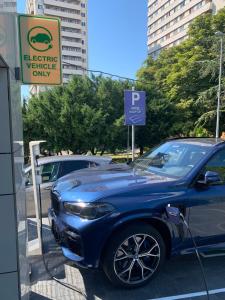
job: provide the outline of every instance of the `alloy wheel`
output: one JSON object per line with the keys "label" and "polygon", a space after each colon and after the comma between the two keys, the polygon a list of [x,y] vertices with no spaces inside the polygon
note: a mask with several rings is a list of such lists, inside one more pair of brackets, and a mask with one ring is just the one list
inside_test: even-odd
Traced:
{"label": "alloy wheel", "polygon": [[115,254],[114,259],[114,269],[115,273],[120,280],[125,283],[130,285],[134,284],[138,284],[144,282],[154,274],[159,264],[160,260],[160,247],[157,241],[151,236],[147,234],[143,234],[139,233],[141,234],[136,234],[129,237],[119,246]]}

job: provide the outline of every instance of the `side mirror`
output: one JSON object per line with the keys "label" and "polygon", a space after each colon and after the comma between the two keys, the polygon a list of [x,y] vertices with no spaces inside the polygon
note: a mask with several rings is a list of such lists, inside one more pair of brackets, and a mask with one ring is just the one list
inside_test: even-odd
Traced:
{"label": "side mirror", "polygon": [[214,183],[220,183],[221,181],[220,175],[216,172],[210,171],[208,171],[205,173],[204,180],[200,180],[196,183],[207,185]]}
{"label": "side mirror", "polygon": [[30,179],[26,179],[25,183],[25,187],[27,187],[31,185],[30,181],[28,180]]}
{"label": "side mirror", "polygon": [[220,175],[216,172],[211,171],[207,171],[205,175],[205,180],[206,184],[214,183],[218,183],[222,181],[221,180]]}
{"label": "side mirror", "polygon": [[166,210],[167,216],[170,222],[176,224],[180,224],[180,219],[181,221],[180,214],[181,213],[179,208],[175,207],[172,207],[169,203],[166,208]]}

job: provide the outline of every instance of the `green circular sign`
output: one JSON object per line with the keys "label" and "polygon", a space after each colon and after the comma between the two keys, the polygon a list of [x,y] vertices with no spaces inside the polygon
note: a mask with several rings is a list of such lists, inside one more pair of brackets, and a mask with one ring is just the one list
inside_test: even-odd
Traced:
{"label": "green circular sign", "polygon": [[40,52],[44,52],[47,51],[52,48],[52,40],[53,40],[51,32],[47,29],[41,26],[37,26],[32,28],[31,28],[27,35],[27,40],[30,46],[35,50]]}
{"label": "green circular sign", "polygon": [[6,40],[6,33],[5,29],[1,26],[0,27],[0,46],[3,46],[5,44]]}

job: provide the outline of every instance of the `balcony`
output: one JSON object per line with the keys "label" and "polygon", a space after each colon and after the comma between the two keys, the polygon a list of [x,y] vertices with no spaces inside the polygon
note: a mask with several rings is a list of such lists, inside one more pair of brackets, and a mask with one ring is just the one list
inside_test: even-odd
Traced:
{"label": "balcony", "polygon": [[82,5],[73,3],[69,3],[62,1],[48,0],[44,0],[44,4],[53,5],[57,7],[61,7],[65,8],[74,9],[81,10],[81,6]]}
{"label": "balcony", "polygon": [[62,21],[61,22],[61,26],[63,26],[71,28],[84,28],[81,26],[81,22],[80,24],[73,23]]}
{"label": "balcony", "polygon": [[75,14],[71,12],[72,13],[64,12],[63,12],[59,10],[44,8],[44,13],[45,15],[49,15],[59,17],[63,17],[68,18],[81,20],[81,15],[79,14]]}
{"label": "balcony", "polygon": [[79,42],[65,41],[62,40],[61,43],[63,46],[67,46],[76,47],[82,48],[83,46],[81,42],[79,44]]}

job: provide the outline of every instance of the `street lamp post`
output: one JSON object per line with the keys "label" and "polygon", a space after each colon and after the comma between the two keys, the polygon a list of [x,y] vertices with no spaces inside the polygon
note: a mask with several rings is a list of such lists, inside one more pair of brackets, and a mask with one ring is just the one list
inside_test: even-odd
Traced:
{"label": "street lamp post", "polygon": [[222,73],[223,55],[223,39],[225,34],[221,32],[216,32],[216,36],[220,37],[220,55],[219,72],[219,83],[218,87],[217,110],[216,128],[216,139],[220,138],[219,137],[220,113],[221,91],[221,83]]}

